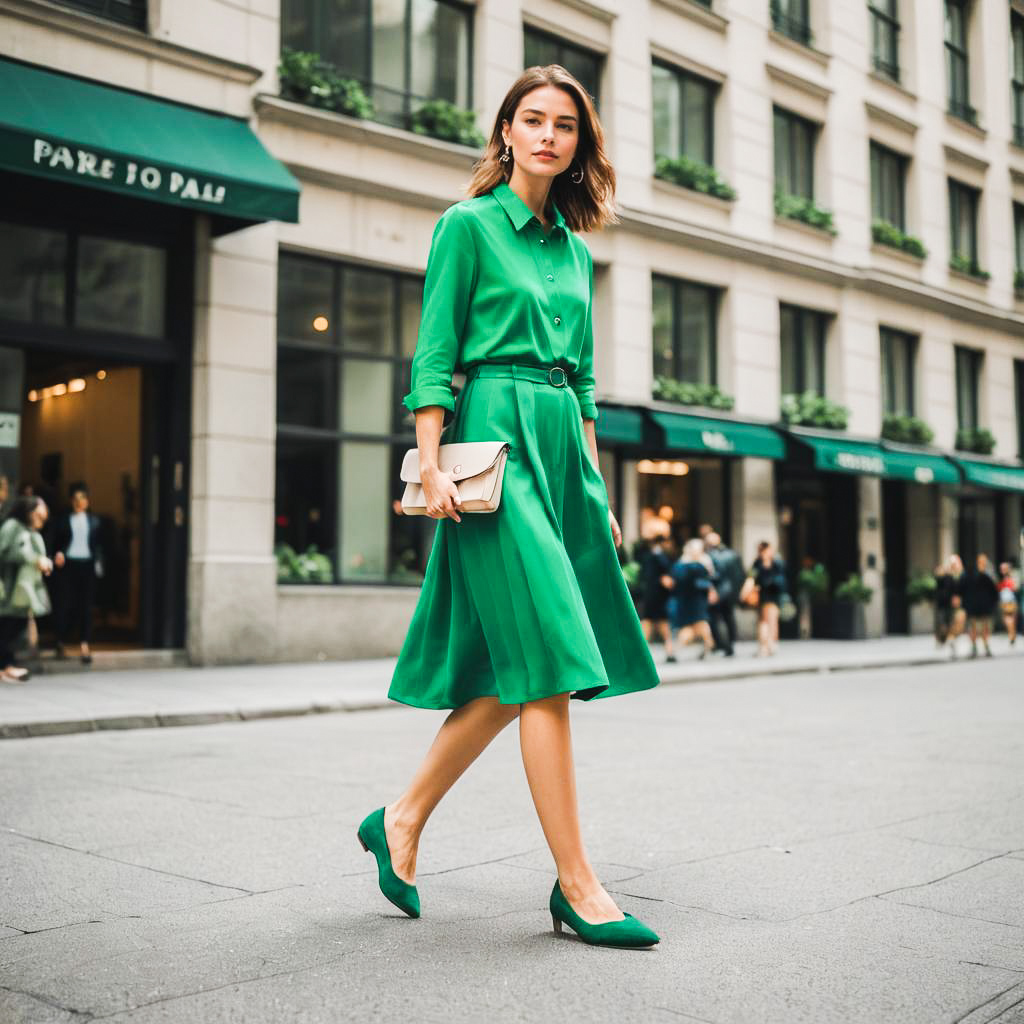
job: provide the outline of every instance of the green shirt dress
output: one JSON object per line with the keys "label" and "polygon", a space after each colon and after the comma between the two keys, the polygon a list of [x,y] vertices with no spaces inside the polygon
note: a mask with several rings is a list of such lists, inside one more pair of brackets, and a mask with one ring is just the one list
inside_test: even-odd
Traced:
{"label": "green shirt dress", "polygon": [[[592,259],[585,242],[569,230],[557,207],[547,234],[526,204],[504,182],[485,195],[454,204],[437,221],[428,258],[422,315],[405,406],[412,411],[437,404],[454,414],[441,436],[441,443],[502,439],[510,442],[499,507],[492,513],[463,513],[461,521],[438,519],[421,592],[390,683],[389,698],[427,709],[454,709],[480,696],[496,696],[503,704],[518,704],[566,692],[582,700],[650,689],[660,680],[622,574],[609,524],[607,489],[590,456],[581,420],[598,416],[593,396]],[[451,388],[452,372],[464,372],[468,380],[455,399]],[[523,366],[565,370],[511,376]]]}

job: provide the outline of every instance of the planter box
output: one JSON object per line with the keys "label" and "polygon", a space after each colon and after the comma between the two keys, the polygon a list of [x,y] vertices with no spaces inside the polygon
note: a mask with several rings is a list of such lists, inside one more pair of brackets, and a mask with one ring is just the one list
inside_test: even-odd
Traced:
{"label": "planter box", "polygon": [[851,640],[866,639],[867,635],[865,611],[863,604],[846,601],[834,601],[831,606],[832,639],[843,640]]}

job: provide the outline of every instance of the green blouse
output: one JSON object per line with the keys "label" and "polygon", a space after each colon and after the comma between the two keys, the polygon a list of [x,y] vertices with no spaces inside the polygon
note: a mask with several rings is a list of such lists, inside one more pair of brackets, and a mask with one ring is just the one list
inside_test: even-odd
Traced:
{"label": "green blouse", "polygon": [[402,400],[410,412],[431,404],[454,410],[451,376],[478,362],[514,362],[564,366],[584,418],[598,419],[594,398],[592,308],[593,261],[585,241],[568,229],[561,213],[552,201],[554,223],[547,235],[530,209],[505,182],[487,194],[454,204],[443,213],[434,230],[426,272],[423,309],[411,370],[411,391]]}

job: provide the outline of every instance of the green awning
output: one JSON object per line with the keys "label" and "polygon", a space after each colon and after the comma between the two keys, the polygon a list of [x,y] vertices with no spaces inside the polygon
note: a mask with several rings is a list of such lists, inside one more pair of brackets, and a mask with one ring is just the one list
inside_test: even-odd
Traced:
{"label": "green awning", "polygon": [[791,437],[812,449],[815,467],[824,471],[876,476],[928,484],[959,484],[959,476],[954,466],[941,455],[912,449],[883,447],[880,443],[847,438],[841,435],[834,438],[791,432]]}
{"label": "green awning", "polygon": [[956,457],[955,461],[963,472],[967,482],[983,487],[1019,493],[1024,493],[1024,467],[997,464],[977,461]]}
{"label": "green awning", "polygon": [[245,121],[183,106],[12,61],[0,59],[0,167],[15,172],[97,188],[245,221],[298,221],[299,183],[280,162],[270,155]]}
{"label": "green awning", "polygon": [[649,415],[663,431],[666,447],[692,452],[780,459],[785,457],[785,447],[782,437],[769,426],[716,418],[649,410]]}
{"label": "green awning", "polygon": [[614,443],[641,444],[643,440],[643,430],[644,422],[642,413],[635,409],[599,404],[596,425],[596,433],[599,440]]}

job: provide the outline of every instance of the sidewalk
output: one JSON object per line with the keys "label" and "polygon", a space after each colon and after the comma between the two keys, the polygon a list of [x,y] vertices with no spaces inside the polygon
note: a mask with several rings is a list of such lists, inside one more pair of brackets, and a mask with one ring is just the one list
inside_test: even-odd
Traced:
{"label": "sidewalk", "polygon": [[[402,707],[386,697],[395,658],[356,661],[260,665],[207,668],[166,668],[34,675],[25,685],[0,687],[0,740],[102,730],[205,724],[332,712]],[[792,641],[783,643],[776,657],[754,658],[755,645],[740,643],[734,658],[715,656],[696,661],[697,647],[684,649],[677,664],[665,664],[663,648],[653,648],[663,684],[718,681],[801,673],[834,672],[944,663],[950,661],[949,650],[938,651],[931,637],[896,637],[864,641]],[[994,658],[977,660],[978,671],[998,670],[1011,658],[1019,673],[1024,640],[1012,649],[1001,634],[992,640]],[[960,656],[965,655],[970,645],[961,637]]]}

